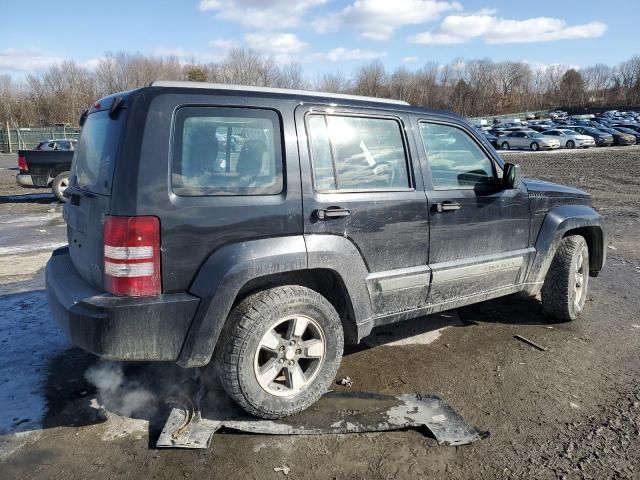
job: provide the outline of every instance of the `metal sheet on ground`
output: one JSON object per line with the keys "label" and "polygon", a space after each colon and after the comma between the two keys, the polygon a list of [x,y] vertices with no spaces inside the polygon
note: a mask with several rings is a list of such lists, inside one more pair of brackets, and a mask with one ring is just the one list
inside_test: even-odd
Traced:
{"label": "metal sheet on ground", "polygon": [[258,434],[285,435],[308,435],[377,432],[406,429],[429,430],[439,444],[462,445],[471,443],[488,435],[465,422],[462,416],[438,396],[427,394],[408,394],[393,396],[362,392],[329,392],[307,410],[296,415],[277,420],[265,420],[250,416],[233,403],[223,392],[209,392],[205,399],[202,394],[176,402],[157,442],[157,447],[185,448],[207,448],[215,432],[223,428]]}

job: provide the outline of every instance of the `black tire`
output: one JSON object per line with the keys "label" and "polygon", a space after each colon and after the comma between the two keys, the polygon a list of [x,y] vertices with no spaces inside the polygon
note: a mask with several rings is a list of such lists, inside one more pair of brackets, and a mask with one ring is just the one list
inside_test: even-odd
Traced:
{"label": "black tire", "polygon": [[[588,293],[589,265],[589,255],[587,243],[581,235],[573,235],[564,238],[555,254],[541,290],[543,314],[548,317],[561,320],[575,320],[582,312]],[[581,286],[578,290],[578,281],[579,259],[582,254]]]}
{"label": "black tire", "polygon": [[574,149],[575,147],[575,142],[571,140],[570,140],[566,142],[566,147],[569,149]]}
{"label": "black tire", "polygon": [[[228,395],[250,414],[267,419],[275,419],[295,414],[304,410],[317,401],[327,390],[333,381],[341,361],[344,342],[343,328],[338,314],[329,301],[317,292],[302,286],[286,286],[265,290],[245,298],[231,312],[221,338],[222,346],[219,369],[221,382]],[[279,322],[293,316],[313,319],[324,335],[324,355],[315,368],[315,373],[304,387],[291,395],[279,396],[270,392],[259,383],[256,367],[261,343],[268,332]],[[287,380],[289,371],[286,360],[283,367],[275,366],[273,370],[283,368],[270,384],[279,390],[276,380],[282,376]],[[271,355],[281,355],[278,351]],[[287,390],[286,384],[282,389]]]}
{"label": "black tire", "polygon": [[508,142],[504,142],[501,144],[501,148],[504,150],[509,150],[510,148],[510,146]]}
{"label": "black tire", "polygon": [[530,144],[530,149],[533,151],[538,151],[540,148],[539,144],[536,142],[532,142],[531,146]]}
{"label": "black tire", "polygon": [[61,173],[56,176],[52,183],[52,191],[54,195],[58,200],[62,202],[66,202],[66,199],[63,194],[68,186],[70,173],[69,170]]}

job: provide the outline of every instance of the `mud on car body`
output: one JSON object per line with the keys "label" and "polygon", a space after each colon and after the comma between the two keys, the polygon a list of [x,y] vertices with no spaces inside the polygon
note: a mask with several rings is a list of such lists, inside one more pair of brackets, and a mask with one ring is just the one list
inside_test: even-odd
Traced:
{"label": "mud on car body", "polygon": [[327,390],[338,368],[344,343],[357,343],[375,327],[522,291],[534,295],[541,291],[544,313],[567,321],[577,318],[584,306],[589,278],[604,267],[606,240],[601,217],[591,208],[589,195],[576,189],[546,182],[520,179],[519,166],[504,163],[485,138],[457,115],[414,107],[398,101],[288,90],[158,81],[151,86],[102,99],[88,112],[74,159],[64,212],[70,246],[55,251],[46,269],[47,292],[54,317],[75,344],[107,359],[173,361],[184,367],[213,366],[228,393],[247,411],[265,418],[283,417],[307,408]]}

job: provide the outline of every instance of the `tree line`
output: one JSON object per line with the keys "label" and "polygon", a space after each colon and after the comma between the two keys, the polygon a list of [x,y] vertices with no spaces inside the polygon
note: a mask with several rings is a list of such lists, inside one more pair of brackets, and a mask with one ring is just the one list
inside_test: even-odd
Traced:
{"label": "tree line", "polygon": [[279,64],[275,59],[244,48],[233,49],[220,62],[202,63],[193,58],[189,61],[170,56],[162,57],[122,52],[108,53],[91,70],[74,61],[66,61],[20,79],[0,74],[0,124],[7,122],[12,126],[48,126],[61,123],[76,124],[81,113],[97,99],[105,95],[146,85],[155,80],[182,80],[305,89],[401,99],[416,105],[454,111],[465,116],[483,116],[564,107],[592,107],[640,105],[640,54],[614,66],[599,64],[580,69],[557,65],[535,67],[525,62],[457,59],[446,65],[430,62],[414,70],[401,66],[390,72],[378,59],[364,64],[349,75],[339,72],[327,72],[313,79],[306,77],[299,63]]}

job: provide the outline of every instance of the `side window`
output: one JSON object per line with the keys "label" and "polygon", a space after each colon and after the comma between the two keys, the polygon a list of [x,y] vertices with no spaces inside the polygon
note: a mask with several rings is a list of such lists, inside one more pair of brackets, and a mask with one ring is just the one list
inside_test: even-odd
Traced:
{"label": "side window", "polygon": [[466,132],[459,128],[453,126],[420,122],[420,132],[427,153],[427,157],[433,183],[436,189],[446,189],[471,188],[478,186],[492,184],[495,180],[493,162]]}
{"label": "side window", "polygon": [[393,190],[410,188],[407,160],[400,123],[394,119],[311,114],[307,118],[307,123],[316,191]]}
{"label": "side window", "polygon": [[177,110],[175,123],[172,168],[172,187],[175,194],[182,196],[207,196],[272,195],[281,193],[283,189],[283,167],[280,126],[277,114],[271,110],[204,107],[184,107]]}

